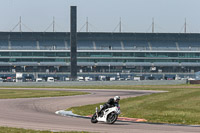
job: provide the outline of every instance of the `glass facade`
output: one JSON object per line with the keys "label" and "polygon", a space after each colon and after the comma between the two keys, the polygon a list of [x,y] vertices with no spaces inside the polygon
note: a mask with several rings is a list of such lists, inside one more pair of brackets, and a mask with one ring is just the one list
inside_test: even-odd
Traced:
{"label": "glass facade", "polygon": [[[167,33],[95,33],[77,33],[77,46],[78,70],[85,72],[120,72],[124,71],[137,72],[183,72],[200,71],[200,34],[189,34]],[[48,32],[44,33],[40,32],[21,32],[23,33],[15,32],[0,32],[0,72],[16,70],[17,71],[35,71],[44,72],[48,70],[52,72],[56,71],[63,72],[70,72],[70,33],[54,33]],[[156,69],[151,69],[151,67],[156,67]]]}
{"label": "glass facade", "polygon": [[[200,62],[200,53],[190,53],[166,52],[160,53],[162,52],[78,52],[78,62],[129,62],[178,62],[180,63],[183,62]],[[0,62],[22,62],[26,61],[31,62],[59,62],[70,62],[70,52],[46,52],[40,51],[42,52],[0,52]]]}

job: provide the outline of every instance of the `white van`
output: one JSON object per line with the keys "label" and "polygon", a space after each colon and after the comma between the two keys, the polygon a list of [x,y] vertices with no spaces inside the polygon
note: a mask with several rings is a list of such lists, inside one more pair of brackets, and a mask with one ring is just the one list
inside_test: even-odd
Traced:
{"label": "white van", "polygon": [[36,78],[36,82],[42,82],[43,81],[42,78]]}
{"label": "white van", "polygon": [[110,77],[110,81],[115,81],[117,79],[114,77]]}
{"label": "white van", "polygon": [[106,76],[99,76],[99,80],[102,81],[106,81]]}
{"label": "white van", "polygon": [[136,81],[140,81],[142,79],[139,77],[134,77],[133,80]]}
{"label": "white van", "polygon": [[67,77],[66,76],[65,81],[70,81],[70,79],[71,78]]}
{"label": "white van", "polygon": [[47,80],[47,82],[54,82],[54,77],[48,77]]}
{"label": "white van", "polygon": [[84,81],[84,77],[78,76],[77,79],[79,81]]}
{"label": "white van", "polygon": [[94,80],[90,77],[85,77],[85,81],[91,81]]}

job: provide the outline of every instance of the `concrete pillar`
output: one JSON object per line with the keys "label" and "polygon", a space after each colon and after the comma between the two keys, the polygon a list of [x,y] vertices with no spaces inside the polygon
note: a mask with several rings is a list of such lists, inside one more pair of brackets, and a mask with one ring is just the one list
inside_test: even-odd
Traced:
{"label": "concrete pillar", "polygon": [[71,31],[70,36],[71,52],[71,69],[70,67],[71,73],[71,80],[73,80],[73,81],[77,79],[77,10],[76,6],[71,6],[71,14],[70,33]]}

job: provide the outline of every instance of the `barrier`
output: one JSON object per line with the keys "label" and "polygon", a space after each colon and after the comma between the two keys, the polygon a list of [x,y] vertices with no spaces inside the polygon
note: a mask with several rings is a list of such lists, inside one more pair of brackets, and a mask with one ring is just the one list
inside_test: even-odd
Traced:
{"label": "barrier", "polygon": [[72,81],[54,82],[2,82],[1,81],[0,86],[10,87],[8,86],[24,86],[28,87],[32,86],[45,87],[68,86],[95,86],[95,85],[99,86],[116,85],[172,85],[185,84],[188,82],[185,80],[149,80],[133,81],[129,80],[131,81]]}

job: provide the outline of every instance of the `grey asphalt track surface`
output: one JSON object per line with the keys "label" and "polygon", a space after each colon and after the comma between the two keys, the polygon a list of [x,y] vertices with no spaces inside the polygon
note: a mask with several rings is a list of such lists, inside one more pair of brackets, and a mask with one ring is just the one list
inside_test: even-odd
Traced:
{"label": "grey asphalt track surface", "polygon": [[[151,94],[152,93],[158,93],[155,91],[136,91],[114,90],[74,90],[88,92],[92,93],[88,95],[70,96],[63,97],[45,98],[31,98],[9,99],[0,99],[0,126],[16,127],[21,128],[41,130],[62,131],[88,131],[92,132],[113,133],[200,133],[200,127],[178,126],[169,125],[151,124],[138,123],[122,122],[118,121],[113,125],[102,123],[92,124],[89,119],[78,118],[72,117],[67,117],[54,114],[56,111],[65,109],[74,106],[84,105],[105,102],[111,97],[120,94],[121,98],[132,97]],[[52,90],[52,89],[44,89],[47,90]],[[60,89],[53,89],[56,90]]]}

